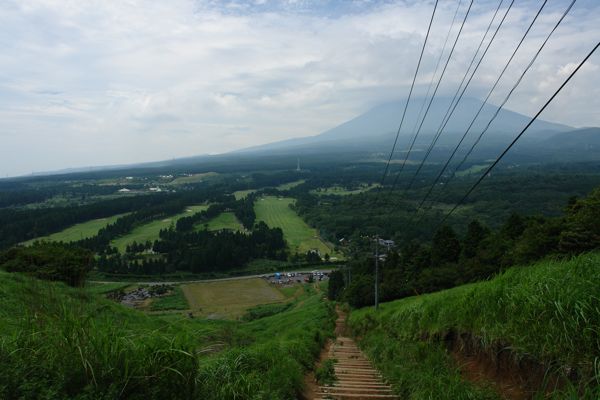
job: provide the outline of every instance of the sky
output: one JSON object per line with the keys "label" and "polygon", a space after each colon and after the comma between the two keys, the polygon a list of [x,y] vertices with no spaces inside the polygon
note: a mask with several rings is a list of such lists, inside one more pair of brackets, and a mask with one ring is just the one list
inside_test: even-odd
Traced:
{"label": "sky", "polygon": [[[433,0],[249,0],[227,1],[205,0],[0,0],[0,177],[76,167],[136,163],[205,154],[215,154],[285,139],[318,134],[387,101],[406,99],[434,4]],[[578,0],[505,107],[529,115],[534,114],[600,38],[600,1]],[[600,53],[593,56],[540,118],[577,127],[600,126]],[[542,2],[516,0],[465,95],[481,98],[485,96]],[[475,0],[437,94],[442,96],[453,95],[497,7],[500,0]],[[460,23],[471,0],[440,0],[415,87],[415,96],[425,96],[433,76],[448,30],[451,44],[460,26],[451,24],[455,12]],[[490,101],[499,103],[571,1],[550,0]],[[511,1],[504,0],[493,28]]]}

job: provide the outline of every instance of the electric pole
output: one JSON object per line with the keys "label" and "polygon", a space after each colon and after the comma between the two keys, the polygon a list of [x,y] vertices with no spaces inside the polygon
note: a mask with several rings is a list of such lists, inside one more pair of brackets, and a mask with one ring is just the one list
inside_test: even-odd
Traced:
{"label": "electric pole", "polygon": [[378,288],[379,284],[379,255],[378,248],[379,238],[377,234],[376,236],[375,249],[375,309],[378,310],[379,304]]}

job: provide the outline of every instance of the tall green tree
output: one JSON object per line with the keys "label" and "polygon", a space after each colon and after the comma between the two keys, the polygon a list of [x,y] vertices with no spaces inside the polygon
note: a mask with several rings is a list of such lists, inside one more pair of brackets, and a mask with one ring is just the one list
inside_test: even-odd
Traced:
{"label": "tall green tree", "polygon": [[463,241],[462,252],[462,257],[469,259],[475,257],[480,246],[482,242],[489,234],[489,230],[485,227],[477,220],[473,220],[468,225],[466,234]]}
{"label": "tall green tree", "polygon": [[434,235],[431,248],[431,265],[434,267],[440,266],[449,263],[454,263],[458,261],[461,250],[461,244],[456,234],[452,228],[444,224]]}
{"label": "tall green tree", "polygon": [[565,220],[565,228],[561,234],[559,240],[559,247],[561,251],[572,254],[591,250],[600,247],[600,188],[596,188],[588,197],[577,200],[567,208],[567,214]]}

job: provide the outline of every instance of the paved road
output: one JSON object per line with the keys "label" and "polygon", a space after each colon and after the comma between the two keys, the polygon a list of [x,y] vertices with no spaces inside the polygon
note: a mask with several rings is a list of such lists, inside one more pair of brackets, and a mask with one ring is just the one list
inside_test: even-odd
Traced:
{"label": "paved road", "polygon": [[[87,282],[94,283],[104,284],[121,283],[128,283],[132,285],[162,285],[160,284],[169,285],[181,284],[196,283],[206,283],[213,282],[237,280],[246,279],[261,278],[264,276],[270,276],[275,274],[271,272],[253,275],[248,275],[235,277],[221,278],[216,279],[194,280],[172,281],[118,281],[120,280],[112,281],[103,281],[91,280]],[[295,271],[289,271],[281,272],[281,274],[294,273],[308,273],[314,271],[325,273],[330,273],[333,269],[315,269],[317,270],[305,271],[307,270]]]}

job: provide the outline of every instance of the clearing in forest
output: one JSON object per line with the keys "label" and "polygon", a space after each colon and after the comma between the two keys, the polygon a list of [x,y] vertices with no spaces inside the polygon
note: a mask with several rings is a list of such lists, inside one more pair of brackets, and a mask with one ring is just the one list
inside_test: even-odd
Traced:
{"label": "clearing in forest", "polygon": [[320,188],[312,190],[311,189],[311,193],[317,195],[332,195],[345,196],[349,195],[362,193],[372,189],[381,186],[378,184],[368,184],[364,183],[366,184],[361,184],[354,188],[347,188],[337,185],[325,188]]}
{"label": "clearing in forest", "polygon": [[207,282],[201,282],[182,285],[181,287],[193,313],[199,315],[210,318],[236,318],[244,314],[246,310],[257,305],[282,302],[287,298],[276,288],[268,283],[265,279],[259,278],[252,278],[250,279],[238,279]]}
{"label": "clearing in forest", "polygon": [[25,246],[31,244],[35,241],[56,241],[71,242],[92,237],[97,235],[99,230],[104,227],[115,222],[119,218],[127,214],[120,214],[109,217],[92,220],[77,224],[63,230],[46,236],[40,237],[24,242]]}
{"label": "clearing in forest", "polygon": [[159,234],[161,229],[166,229],[175,224],[180,218],[192,215],[201,211],[208,209],[208,205],[195,205],[187,208],[184,212],[167,218],[161,218],[135,228],[128,234],[116,239],[110,245],[118,248],[119,252],[124,253],[127,246],[133,242],[142,243],[159,239]]}
{"label": "clearing in forest", "polygon": [[276,187],[276,189],[281,190],[288,190],[306,182],[306,180],[302,179],[300,180],[299,180],[282,184]]}
{"label": "clearing in forest", "polygon": [[[207,222],[209,232],[210,231],[218,231],[228,229],[226,230],[239,231],[245,231],[244,228],[233,212],[223,212],[216,217]],[[203,230],[206,224],[202,223],[195,226],[197,230]]]}
{"label": "clearing in forest", "polygon": [[247,190],[243,190],[235,191],[233,194],[236,200],[240,200],[246,198],[248,195],[253,193],[257,191],[256,189],[249,189]]}
{"label": "clearing in forest", "polygon": [[186,184],[199,183],[215,177],[219,175],[218,173],[214,172],[209,172],[205,173],[202,173],[179,177],[170,182],[169,185],[182,185]]}
{"label": "clearing in forest", "polygon": [[298,216],[296,212],[289,207],[295,200],[291,198],[280,198],[272,196],[267,196],[257,200],[255,204],[255,209],[257,220],[264,221],[270,228],[278,227],[283,230],[284,236],[290,247],[292,252],[296,252],[303,254],[312,249],[316,249],[320,252],[321,256],[328,254],[333,257],[340,257],[336,253],[334,256],[333,246],[324,242],[320,237],[316,229],[312,228]]}

